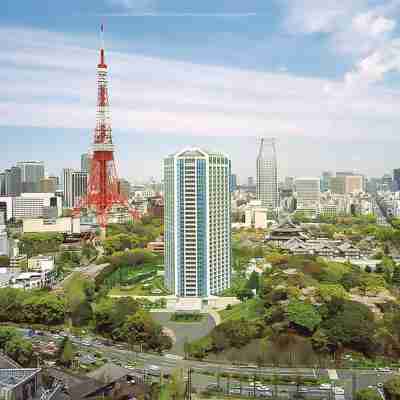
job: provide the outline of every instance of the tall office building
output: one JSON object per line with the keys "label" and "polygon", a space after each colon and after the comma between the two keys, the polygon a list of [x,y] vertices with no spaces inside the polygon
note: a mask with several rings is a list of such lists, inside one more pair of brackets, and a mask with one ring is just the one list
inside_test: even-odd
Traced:
{"label": "tall office building", "polygon": [[45,169],[43,161],[25,161],[21,162],[17,162],[17,166],[21,171],[22,192],[27,193],[35,193],[40,191],[40,181],[45,175]]}
{"label": "tall office building", "polygon": [[350,176],[346,176],[345,179],[345,190],[346,194],[359,193],[363,192],[364,190],[364,177],[359,175],[354,175]]}
{"label": "tall office building", "polygon": [[321,184],[321,192],[325,192],[329,190],[330,190],[330,181],[333,176],[333,173],[330,171],[325,171],[322,173]]}
{"label": "tall office building", "polygon": [[277,209],[279,205],[279,198],[278,183],[277,164],[275,143],[275,139],[268,140],[262,139],[261,140],[259,151],[257,159],[257,199],[261,201],[261,205],[270,209],[273,210]]}
{"label": "tall office building", "polygon": [[80,201],[87,193],[88,175],[86,172],[73,170],[73,169],[68,168],[63,170],[63,188],[64,208],[73,208],[78,206]]}
{"label": "tall office building", "polygon": [[21,170],[17,167],[13,167],[10,169],[5,169],[0,180],[1,188],[0,186],[1,195],[14,197],[15,196],[20,196],[22,187],[21,180]]}
{"label": "tall office building", "polygon": [[119,179],[118,182],[119,189],[119,193],[126,198],[129,198],[130,196],[131,190],[131,186],[130,182],[124,179]]}
{"label": "tall office building", "polygon": [[334,194],[339,194],[344,195],[346,192],[346,176],[336,176],[330,178],[330,191]]}
{"label": "tall office building", "polygon": [[[398,168],[393,170],[393,183],[394,191],[400,191],[400,168]],[[1,176],[0,178],[1,180]]]}
{"label": "tall office building", "polygon": [[5,196],[6,194],[6,177],[5,172],[1,172],[3,173],[0,173],[0,196]]}
{"label": "tall office building", "polygon": [[47,178],[42,178],[40,181],[40,193],[54,193],[57,191],[58,187],[58,178],[56,177],[45,177]]}
{"label": "tall office building", "polygon": [[164,218],[165,230],[165,284],[175,295],[185,297],[206,297],[217,294],[230,287],[231,275],[231,221],[230,217],[231,197],[230,179],[231,171],[231,163],[228,157],[220,153],[214,153],[195,148],[184,150],[168,157],[164,161],[164,180],[165,202]]}
{"label": "tall office building", "polygon": [[336,172],[336,177],[340,177],[353,176],[354,174],[354,172],[350,171],[340,171]]}
{"label": "tall office building", "polygon": [[235,174],[231,174],[231,191],[233,192],[237,190],[238,186],[238,182],[237,175]]}
{"label": "tall office building", "polygon": [[320,178],[297,178],[295,181],[295,185],[297,196],[297,210],[302,211],[313,214],[317,213],[319,209],[320,197]]}
{"label": "tall office building", "polygon": [[254,177],[248,177],[247,184],[248,187],[250,187],[254,186],[255,182],[254,184]]}
{"label": "tall office building", "polygon": [[81,156],[81,171],[84,172],[90,173],[91,159],[90,154],[88,153],[83,153]]}
{"label": "tall office building", "polygon": [[393,179],[391,175],[389,174],[384,174],[381,180],[381,188],[379,188],[383,191],[392,191],[393,183]]}

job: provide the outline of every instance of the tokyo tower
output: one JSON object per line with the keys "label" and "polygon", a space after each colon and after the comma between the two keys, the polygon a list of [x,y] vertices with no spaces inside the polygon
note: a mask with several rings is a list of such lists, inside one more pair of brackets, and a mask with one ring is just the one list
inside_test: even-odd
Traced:
{"label": "tokyo tower", "polygon": [[[110,211],[116,205],[122,206],[129,209],[128,199],[121,195],[119,189],[118,177],[115,164],[109,104],[107,75],[108,68],[105,62],[105,54],[104,43],[102,39],[99,62],[97,66],[97,103],[96,126],[94,133],[90,171],[88,180],[87,195],[81,201],[79,207],[74,210],[76,214],[80,213],[81,209],[85,209],[96,213],[97,217],[97,221],[104,233]],[[130,210],[130,213],[136,218],[138,217],[137,212]],[[103,23],[101,26],[101,36],[103,36]]]}

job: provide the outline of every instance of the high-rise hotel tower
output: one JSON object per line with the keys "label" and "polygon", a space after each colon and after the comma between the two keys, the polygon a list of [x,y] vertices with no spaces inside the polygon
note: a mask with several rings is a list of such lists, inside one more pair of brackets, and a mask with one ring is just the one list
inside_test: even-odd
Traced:
{"label": "high-rise hotel tower", "polygon": [[218,294],[230,286],[231,276],[231,229],[230,206],[231,196],[231,161],[224,154],[205,151],[197,148],[184,150],[168,157],[164,161],[164,181],[165,203],[164,215],[165,245],[165,283],[172,293],[181,297],[205,297]]}

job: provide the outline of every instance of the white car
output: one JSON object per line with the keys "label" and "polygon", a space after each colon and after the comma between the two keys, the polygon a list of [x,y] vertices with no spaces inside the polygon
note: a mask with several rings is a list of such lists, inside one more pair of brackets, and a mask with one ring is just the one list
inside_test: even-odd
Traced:
{"label": "white car", "polygon": [[257,385],[256,388],[258,391],[270,391],[271,389],[269,387],[262,385]]}
{"label": "white car", "polygon": [[324,383],[322,384],[318,387],[322,390],[330,390],[332,387],[332,385],[328,383]]}
{"label": "white car", "polygon": [[378,368],[377,371],[379,372],[390,373],[391,371],[391,369],[387,367],[382,367],[384,368]]}
{"label": "white car", "polygon": [[302,388],[299,388],[298,392],[301,393],[308,393],[308,388],[304,387],[300,387]]}
{"label": "white car", "polygon": [[343,395],[345,392],[343,388],[341,387],[335,387],[334,389],[334,393],[338,395]]}

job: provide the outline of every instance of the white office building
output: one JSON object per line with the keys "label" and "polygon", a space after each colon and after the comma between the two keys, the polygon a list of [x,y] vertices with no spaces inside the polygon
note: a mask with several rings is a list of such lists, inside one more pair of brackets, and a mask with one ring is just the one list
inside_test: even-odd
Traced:
{"label": "white office building", "polygon": [[184,150],[168,157],[164,161],[164,174],[165,208],[164,216],[165,230],[165,283],[174,295],[184,297],[206,297],[220,293],[230,286],[231,276],[231,221],[230,217],[231,201],[230,176],[231,172],[231,163],[228,157],[220,153],[214,153],[194,148]]}
{"label": "white office building", "polygon": [[257,200],[261,201],[261,205],[275,211],[279,205],[278,177],[277,168],[277,162],[275,144],[275,139],[267,140],[261,139],[261,142],[257,159]]}
{"label": "white office building", "polygon": [[319,212],[320,200],[320,178],[297,178],[295,181],[295,187],[297,195],[297,210],[314,215]]}
{"label": "white office building", "polygon": [[87,193],[88,177],[88,173],[83,171],[79,171],[68,168],[63,169],[63,191],[64,207],[69,208],[73,208],[78,207],[81,200]]}

